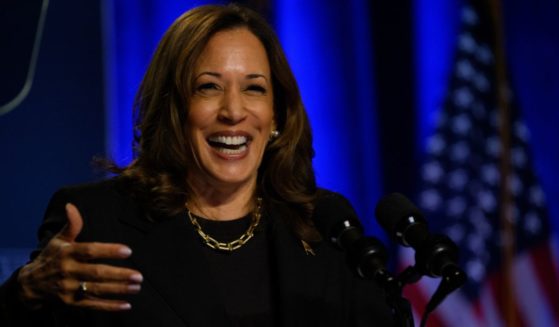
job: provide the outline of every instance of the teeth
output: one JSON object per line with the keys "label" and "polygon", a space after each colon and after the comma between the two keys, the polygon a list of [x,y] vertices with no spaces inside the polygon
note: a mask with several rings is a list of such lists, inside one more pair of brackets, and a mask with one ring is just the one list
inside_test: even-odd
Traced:
{"label": "teeth", "polygon": [[214,136],[209,138],[209,141],[216,143],[220,143],[228,145],[239,145],[244,144],[248,141],[246,136]]}
{"label": "teeth", "polygon": [[244,145],[236,149],[222,148],[217,148],[218,151],[228,155],[232,155],[239,154],[246,150],[248,146]]}

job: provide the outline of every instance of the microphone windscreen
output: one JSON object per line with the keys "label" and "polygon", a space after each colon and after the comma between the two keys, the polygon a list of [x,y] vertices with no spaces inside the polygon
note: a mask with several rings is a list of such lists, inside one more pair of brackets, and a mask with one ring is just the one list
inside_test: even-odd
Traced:
{"label": "microphone windscreen", "polygon": [[314,204],[313,221],[318,231],[325,237],[335,237],[341,224],[345,221],[350,221],[352,225],[361,228],[357,215],[348,200],[339,194],[327,191],[320,191],[317,199]]}
{"label": "microphone windscreen", "polygon": [[392,193],[382,198],[377,205],[375,212],[376,217],[378,222],[390,235],[394,236],[399,222],[404,219],[410,216],[418,217],[422,217],[420,210],[409,200],[403,195],[399,193]]}

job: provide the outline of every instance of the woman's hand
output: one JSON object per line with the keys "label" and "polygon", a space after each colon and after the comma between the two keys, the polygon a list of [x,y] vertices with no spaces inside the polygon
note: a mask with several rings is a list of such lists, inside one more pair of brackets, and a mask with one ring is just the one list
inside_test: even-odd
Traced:
{"label": "woman's hand", "polygon": [[130,304],[121,300],[107,299],[108,296],[139,293],[142,276],[139,272],[131,269],[89,262],[96,259],[123,259],[131,256],[131,249],[124,245],[113,243],[79,243],[74,241],[83,227],[83,220],[77,208],[69,202],[66,206],[66,211],[68,222],[64,227],[47,245],[35,259],[20,270],[18,277],[20,288],[19,296],[21,301],[31,308],[40,308],[45,301],[56,298],[68,305],[106,311],[117,311],[130,309]]}

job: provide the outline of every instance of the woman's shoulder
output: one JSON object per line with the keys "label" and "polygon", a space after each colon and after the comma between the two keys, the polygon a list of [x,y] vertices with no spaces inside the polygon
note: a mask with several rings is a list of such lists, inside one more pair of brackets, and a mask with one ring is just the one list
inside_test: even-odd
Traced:
{"label": "woman's shoulder", "polygon": [[113,193],[118,192],[122,193],[123,189],[127,187],[127,182],[121,177],[117,176],[115,177],[111,177],[89,182],[76,184],[66,185],[61,186],[54,194],[60,193],[91,196],[92,195],[100,195],[98,196],[107,195]]}
{"label": "woman's shoulder", "polygon": [[68,202],[77,206],[80,212],[97,211],[102,210],[107,213],[118,208],[136,206],[136,202],[133,196],[133,188],[131,183],[120,177],[113,177],[108,179],[87,183],[71,185],[62,187],[55,192],[51,198],[46,213],[47,217],[52,212],[60,212]]}
{"label": "woman's shoulder", "polygon": [[61,186],[54,194],[62,194],[75,197],[80,197],[84,196],[89,197],[105,197],[119,194],[124,195],[127,188],[131,188],[131,183],[120,177],[113,177],[91,182]]}

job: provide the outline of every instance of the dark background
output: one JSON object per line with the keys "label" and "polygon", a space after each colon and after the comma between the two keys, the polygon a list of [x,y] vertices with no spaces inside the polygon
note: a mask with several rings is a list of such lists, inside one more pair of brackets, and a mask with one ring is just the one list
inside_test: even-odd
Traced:
{"label": "dark background", "polygon": [[[95,1],[54,1],[50,2],[34,80],[30,94],[16,109],[0,117],[0,248],[32,248],[36,243],[35,231],[39,224],[50,195],[61,185],[84,182],[95,178],[90,162],[93,155],[105,153],[105,126],[102,46],[99,3]],[[7,48],[1,47],[0,58],[3,67],[17,67],[15,78],[4,71],[0,72],[1,85],[10,85],[14,79],[22,81],[21,67],[28,67],[28,59],[33,39],[24,35],[16,57]],[[6,12],[3,1],[0,8],[5,19],[0,20],[0,33],[17,39],[22,35],[17,27],[11,24],[37,26],[35,10],[31,10],[30,16],[18,11],[16,16]],[[18,6],[35,2],[35,9],[41,5],[41,1],[7,1]]]}

